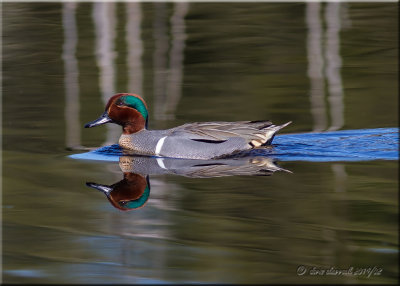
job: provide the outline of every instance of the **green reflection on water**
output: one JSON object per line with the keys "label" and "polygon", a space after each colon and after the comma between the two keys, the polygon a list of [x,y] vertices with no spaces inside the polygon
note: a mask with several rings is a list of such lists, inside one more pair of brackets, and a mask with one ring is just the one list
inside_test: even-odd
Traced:
{"label": "green reflection on water", "polygon": [[[50,282],[83,283],[88,282],[133,283],[165,281],[247,283],[308,283],[395,282],[398,274],[398,201],[397,162],[328,163],[282,162],[282,166],[295,174],[278,173],[270,177],[242,177],[195,179],[173,176],[155,176],[151,178],[152,188],[149,203],[139,211],[122,213],[111,207],[103,195],[85,187],[85,181],[98,181],[108,185],[121,179],[121,174],[117,164],[76,161],[65,157],[72,152],[66,150],[65,91],[64,81],[62,3],[3,3],[3,282]],[[141,3],[141,21],[143,94],[149,106],[151,128],[165,128],[192,121],[270,119],[277,123],[294,121],[284,132],[312,131],[314,122],[310,109],[310,81],[308,77],[306,4],[191,3],[185,18],[186,37],[180,98],[172,117],[157,118],[156,106],[161,99],[156,96],[154,63],[158,42],[154,35],[155,19],[166,19],[167,58],[172,36],[170,20],[176,9],[172,2],[159,7],[151,3]],[[365,3],[346,3],[349,22],[340,31],[341,77],[343,83],[344,129],[397,126],[397,55],[398,51],[397,10],[393,4]],[[100,98],[101,89],[95,48],[96,42],[91,3],[79,3],[76,9],[78,36],[76,55],[79,72],[80,127],[101,113],[105,105]],[[118,20],[115,41],[115,91],[125,92],[129,81],[127,60],[125,4],[120,3],[115,6]],[[313,276],[298,276],[295,271],[299,265],[343,268],[377,266],[384,269],[382,275],[373,277]],[[80,128],[81,146],[99,146],[106,141],[106,128],[84,131]],[[327,97],[325,115],[329,124],[333,120]]]}

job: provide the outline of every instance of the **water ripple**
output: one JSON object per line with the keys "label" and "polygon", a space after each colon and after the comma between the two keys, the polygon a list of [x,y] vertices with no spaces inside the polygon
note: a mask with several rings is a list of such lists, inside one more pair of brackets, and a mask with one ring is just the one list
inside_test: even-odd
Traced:
{"label": "water ripple", "polygon": [[[279,161],[302,161],[323,162],[346,161],[394,160],[399,160],[399,128],[377,128],[373,129],[348,130],[314,133],[284,134],[276,136],[273,142],[274,148],[262,149],[258,149],[242,152],[239,156],[266,156],[271,157]],[[122,149],[116,144],[103,147],[90,152],[72,155],[70,157],[76,159],[101,160],[108,161],[118,161],[119,157],[123,155]]]}
{"label": "water ripple", "polygon": [[331,161],[354,161],[377,160],[399,160],[399,132],[398,128],[378,128],[374,129],[348,130],[316,133],[291,134],[276,136],[274,143],[275,147],[272,156],[281,161],[316,161],[320,162]]}

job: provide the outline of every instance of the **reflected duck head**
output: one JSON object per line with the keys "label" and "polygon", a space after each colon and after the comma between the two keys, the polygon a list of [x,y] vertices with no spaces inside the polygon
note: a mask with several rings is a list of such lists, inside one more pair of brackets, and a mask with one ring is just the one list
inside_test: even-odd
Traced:
{"label": "reflected duck head", "polygon": [[85,124],[85,128],[89,128],[101,125],[108,123],[114,123],[122,126],[123,134],[132,134],[140,131],[147,128],[148,120],[148,111],[147,106],[145,102],[139,95],[126,93],[119,93],[111,97],[106,105],[104,113],[97,119],[89,123]]}
{"label": "reflected duck head", "polygon": [[137,209],[143,207],[148,200],[150,192],[150,185],[148,176],[144,177],[138,174],[132,173],[124,173],[124,179],[112,185],[106,185],[89,182],[86,183],[86,185],[102,192],[106,195],[111,204],[116,208],[120,210],[127,211]]}

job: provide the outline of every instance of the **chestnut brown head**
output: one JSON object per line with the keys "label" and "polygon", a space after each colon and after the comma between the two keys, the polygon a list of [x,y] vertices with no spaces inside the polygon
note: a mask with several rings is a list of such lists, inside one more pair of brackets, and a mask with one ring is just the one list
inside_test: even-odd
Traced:
{"label": "chestnut brown head", "polygon": [[110,98],[106,106],[103,114],[97,119],[93,121],[86,124],[85,128],[95,127],[107,123],[115,123],[121,125],[123,129],[123,134],[132,134],[147,128],[148,120],[148,113],[147,106],[144,100],[139,96],[135,94],[122,93],[114,95]]}

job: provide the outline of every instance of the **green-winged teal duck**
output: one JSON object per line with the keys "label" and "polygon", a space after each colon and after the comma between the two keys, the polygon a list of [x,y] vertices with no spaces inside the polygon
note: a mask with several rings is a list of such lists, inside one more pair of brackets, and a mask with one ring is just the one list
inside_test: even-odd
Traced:
{"label": "green-winged teal duck", "polygon": [[163,157],[195,159],[212,159],[224,157],[237,152],[270,145],[277,131],[291,123],[290,121],[282,125],[274,125],[270,121],[262,120],[258,121],[216,122],[203,122],[189,123],[173,128],[165,130],[147,130],[148,116],[148,110],[145,101],[139,96],[135,94],[123,93],[119,93],[110,98],[105,108],[105,112],[97,119],[85,125],[86,129],[92,127],[107,123],[115,123],[122,126],[123,132],[119,140],[119,145],[123,148],[132,151],[137,154],[143,155]]}

